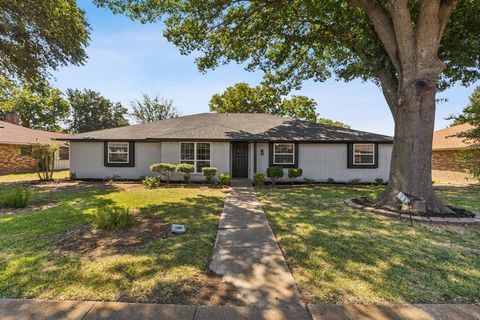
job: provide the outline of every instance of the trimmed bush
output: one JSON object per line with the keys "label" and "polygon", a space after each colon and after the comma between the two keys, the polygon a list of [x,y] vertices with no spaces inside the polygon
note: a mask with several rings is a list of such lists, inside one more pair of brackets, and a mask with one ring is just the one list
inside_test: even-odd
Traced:
{"label": "trimmed bush", "polygon": [[301,168],[289,168],[288,171],[288,176],[290,179],[292,184],[293,184],[295,179],[303,175],[303,169]]}
{"label": "trimmed bush", "polygon": [[146,176],[142,181],[142,183],[146,188],[151,189],[157,188],[160,187],[161,183],[161,181],[159,177]]}
{"label": "trimmed bush", "polygon": [[217,168],[215,167],[203,167],[202,169],[202,173],[205,177],[206,179],[206,183],[210,183],[209,184],[213,182],[213,179],[217,172]]}
{"label": "trimmed bush", "polygon": [[228,173],[221,173],[219,176],[219,181],[221,185],[226,186],[230,186],[231,182],[231,175]]}
{"label": "trimmed bush", "polygon": [[13,187],[0,187],[0,208],[25,208],[29,204],[33,194],[32,190],[28,188],[19,186]]}
{"label": "trimmed bush", "polygon": [[266,172],[268,177],[270,178],[273,185],[275,185],[278,180],[284,176],[284,172],[282,167],[274,166],[270,167],[268,167]]}
{"label": "trimmed bush", "polygon": [[384,183],[384,182],[383,178],[377,178],[374,180],[374,184],[377,185],[383,185]]}
{"label": "trimmed bush", "polygon": [[168,183],[170,182],[172,175],[175,171],[177,167],[175,164],[167,163],[156,163],[149,166],[150,171],[154,172],[159,174],[161,178],[162,178]]}
{"label": "trimmed bush", "polygon": [[255,173],[253,177],[254,181],[254,184],[257,186],[263,186],[265,183],[265,175],[262,173]]}
{"label": "trimmed bush", "polygon": [[195,171],[195,169],[194,165],[190,164],[182,163],[183,164],[178,164],[176,167],[176,169],[179,173],[183,174],[184,181],[188,183],[190,183],[191,178],[191,174]]}
{"label": "trimmed bush", "polygon": [[100,209],[94,214],[93,219],[93,223],[96,228],[101,229],[107,230],[120,229],[125,229],[129,227],[133,224],[134,220],[133,216],[128,208],[110,207],[105,207]]}
{"label": "trimmed bush", "polygon": [[333,178],[329,177],[326,181],[326,183],[330,183],[331,184],[335,183],[335,180]]}

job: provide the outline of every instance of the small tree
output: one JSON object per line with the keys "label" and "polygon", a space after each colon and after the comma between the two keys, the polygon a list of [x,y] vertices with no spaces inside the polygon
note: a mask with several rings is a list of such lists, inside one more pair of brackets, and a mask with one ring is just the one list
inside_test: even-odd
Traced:
{"label": "small tree", "polygon": [[288,171],[288,176],[290,179],[292,184],[293,184],[295,179],[303,175],[303,169],[299,168],[289,168]]}
{"label": "small tree", "polygon": [[206,177],[206,183],[211,184],[213,180],[213,178],[216,174],[217,172],[217,168],[215,167],[203,167],[202,170],[203,175]]}
{"label": "small tree", "polygon": [[253,177],[254,179],[254,184],[259,187],[264,185],[265,183],[265,175],[262,173],[255,173]]}
{"label": "small tree", "polygon": [[226,186],[230,186],[231,182],[231,175],[228,173],[221,173],[219,176],[219,181],[221,185]]}
{"label": "small tree", "polygon": [[175,171],[177,167],[175,164],[167,163],[159,163],[155,164],[150,165],[150,171],[154,172],[159,174],[161,178],[163,178],[168,184],[171,180],[171,176]]}
{"label": "small tree", "polygon": [[56,144],[49,145],[37,144],[32,144],[32,155],[37,161],[37,173],[41,181],[48,181],[53,179],[54,163],[54,155],[58,148]]}
{"label": "small tree", "polygon": [[182,164],[178,164],[176,167],[176,169],[179,173],[183,174],[184,181],[190,183],[191,178],[191,174],[195,171],[195,169],[194,165],[183,163]]}
{"label": "small tree", "polygon": [[278,179],[282,178],[284,176],[284,172],[282,167],[274,166],[272,167],[268,167],[266,172],[268,177],[270,178],[273,185],[274,185],[277,183]]}

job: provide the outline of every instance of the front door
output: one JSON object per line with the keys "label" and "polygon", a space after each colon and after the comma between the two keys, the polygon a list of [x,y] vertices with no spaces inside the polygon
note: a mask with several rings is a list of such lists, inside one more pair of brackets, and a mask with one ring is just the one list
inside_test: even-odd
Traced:
{"label": "front door", "polygon": [[232,176],[235,178],[248,178],[248,143],[232,143]]}

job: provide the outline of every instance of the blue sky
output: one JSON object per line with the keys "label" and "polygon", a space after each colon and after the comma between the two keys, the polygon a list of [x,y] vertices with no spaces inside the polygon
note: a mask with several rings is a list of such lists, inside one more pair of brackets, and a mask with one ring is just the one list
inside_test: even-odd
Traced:
{"label": "blue sky", "polygon": [[[119,101],[129,107],[129,102],[140,97],[141,93],[158,94],[166,98],[173,99],[177,107],[184,115],[204,112],[208,112],[208,103],[213,93],[219,93],[238,82],[246,82],[253,86],[261,82],[262,74],[258,72],[253,73],[245,71],[241,65],[231,64],[203,74],[198,71],[192,56],[182,56],[176,47],[165,40],[162,35],[162,26],[158,24],[143,25],[137,22],[133,22],[124,16],[111,14],[109,10],[96,8],[89,0],[79,0],[79,6],[85,10],[91,26],[91,42],[87,50],[89,58],[86,64],[79,67],[71,66],[63,68],[54,73],[55,86],[63,90],[70,88],[87,88],[96,90],[113,101]],[[315,99],[318,103],[317,110],[321,116],[344,122],[356,129],[393,135],[393,123],[390,113],[379,88],[372,84],[355,81],[347,83],[333,79],[323,83],[306,82],[301,90],[294,94],[301,94]],[[472,85],[468,88],[457,86],[439,95],[438,97],[447,98],[449,102],[437,104],[436,129],[445,128],[449,122],[443,119],[453,113],[458,113],[468,103],[468,97],[476,86]]]}

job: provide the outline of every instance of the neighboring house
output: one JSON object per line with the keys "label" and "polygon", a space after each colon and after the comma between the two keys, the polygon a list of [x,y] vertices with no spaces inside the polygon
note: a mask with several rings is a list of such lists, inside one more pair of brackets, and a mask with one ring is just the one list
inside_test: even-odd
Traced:
{"label": "neighboring house", "polygon": [[69,137],[65,134],[30,129],[18,125],[18,115],[7,113],[4,120],[7,121],[0,121],[0,173],[31,172],[36,171],[37,165],[36,161],[32,156],[32,144],[38,143],[43,144],[50,144],[55,143],[59,145],[59,149],[55,154],[55,169],[69,169],[69,148],[67,143],[53,141],[53,139]]}
{"label": "neighboring house", "polygon": [[434,132],[432,150],[432,170],[464,172],[462,165],[461,154],[462,150],[473,148],[473,144],[466,142],[464,138],[458,137],[456,135],[469,130],[473,127],[468,124],[462,124],[439,130]]}
{"label": "neighboring house", "polygon": [[[319,124],[266,114],[229,114],[203,113],[150,123],[83,133],[67,137],[71,148],[71,172],[81,179],[103,179],[114,176],[125,179],[136,179],[153,174],[148,170],[151,164],[160,162],[193,164],[197,168],[192,180],[204,180],[200,169],[205,166],[217,167],[219,173],[228,172],[235,178],[252,178],[255,172],[265,173],[268,166],[297,167],[303,168],[303,177],[322,182],[329,178],[344,182],[353,179],[364,181],[372,181],[379,177],[388,181],[392,144],[392,138],[388,136]],[[182,178],[177,174],[176,179]]]}

